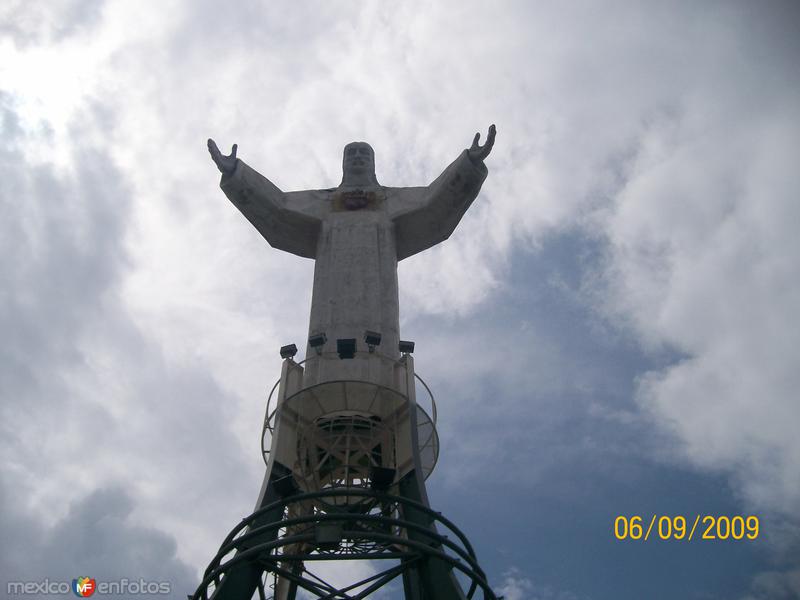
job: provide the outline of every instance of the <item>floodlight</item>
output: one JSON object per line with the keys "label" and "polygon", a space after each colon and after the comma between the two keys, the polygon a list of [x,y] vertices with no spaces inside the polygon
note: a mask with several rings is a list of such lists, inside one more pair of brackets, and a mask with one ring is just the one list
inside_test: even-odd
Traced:
{"label": "floodlight", "polygon": [[314,536],[317,548],[324,550],[330,551],[338,549],[341,543],[343,536],[343,528],[341,523],[333,522],[323,522],[314,527]]}
{"label": "floodlight", "polygon": [[277,493],[282,499],[293,495],[299,491],[299,487],[291,473],[287,475],[274,480],[274,486]]}
{"label": "floodlight", "polygon": [[281,358],[286,359],[291,359],[297,354],[298,350],[296,344],[291,344],[280,347],[280,354]]}
{"label": "floodlight", "polygon": [[385,491],[393,484],[396,473],[396,469],[392,468],[371,466],[369,472],[370,484],[372,488],[378,491]]}
{"label": "floodlight", "polygon": [[401,340],[399,343],[399,351],[404,354],[409,354],[414,352],[415,343],[412,341],[405,341]]}
{"label": "floodlight", "polygon": [[327,338],[324,332],[313,335],[309,337],[309,344],[316,352],[319,356],[322,352],[322,347],[327,342]]}
{"label": "floodlight", "polygon": [[367,330],[364,335],[364,340],[367,345],[370,352],[374,352],[376,346],[380,345],[382,336],[381,333],[376,332]]}
{"label": "floodlight", "polygon": [[340,359],[353,359],[356,351],[356,340],[353,338],[349,338],[347,339],[337,339],[337,350]]}

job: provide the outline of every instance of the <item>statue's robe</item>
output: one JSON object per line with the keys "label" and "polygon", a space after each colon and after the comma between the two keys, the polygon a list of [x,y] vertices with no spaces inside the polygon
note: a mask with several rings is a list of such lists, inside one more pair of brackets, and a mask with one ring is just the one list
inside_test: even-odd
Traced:
{"label": "statue's robe", "polygon": [[[398,358],[399,316],[397,262],[448,239],[477,195],[488,172],[483,162],[473,163],[465,150],[434,182],[425,187],[386,187],[378,185],[284,192],[239,159],[233,174],[224,175],[220,185],[225,194],[273,247],[303,257],[315,259],[315,268],[309,334],[325,333],[328,341],[323,349],[325,353],[336,352],[336,339],[355,338],[358,350],[368,350],[363,340],[365,330],[382,333],[382,340],[374,359],[381,355],[390,360]],[[334,369],[327,370],[309,346],[305,378],[306,385],[342,378],[349,362],[350,377],[391,386],[391,369],[376,369],[375,361],[338,361]],[[353,210],[352,203],[364,205]]]}

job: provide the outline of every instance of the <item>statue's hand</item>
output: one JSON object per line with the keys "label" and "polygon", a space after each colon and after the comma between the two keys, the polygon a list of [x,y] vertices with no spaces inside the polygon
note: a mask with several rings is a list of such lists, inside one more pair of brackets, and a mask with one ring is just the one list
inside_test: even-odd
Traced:
{"label": "statue's hand", "polygon": [[468,156],[473,163],[477,163],[484,160],[489,154],[494,144],[496,133],[496,128],[493,123],[489,128],[487,138],[485,144],[482,146],[479,145],[480,133],[476,133],[471,146],[468,150]]}
{"label": "statue's hand", "polygon": [[237,160],[236,156],[238,145],[233,143],[231,154],[228,156],[222,155],[219,149],[213,139],[209,138],[207,144],[210,155],[222,174],[231,174],[235,169]]}

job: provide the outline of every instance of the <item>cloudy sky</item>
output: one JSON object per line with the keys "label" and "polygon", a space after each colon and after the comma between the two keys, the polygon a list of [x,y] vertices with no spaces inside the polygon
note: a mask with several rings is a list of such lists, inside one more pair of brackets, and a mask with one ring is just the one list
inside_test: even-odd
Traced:
{"label": "cloudy sky", "polygon": [[[417,343],[416,367],[435,392],[439,408],[440,462],[428,483],[432,503],[469,535],[494,587],[509,600],[694,599],[769,600],[800,597],[800,423],[797,307],[800,303],[800,160],[800,9],[792,2],[311,2],[5,0],[0,11],[0,333],[0,540],[0,582],[69,580],[80,575],[171,582],[174,598],[186,598],[226,533],[253,507],[264,472],[258,442],[267,390],[280,374],[279,345],[305,340],[313,263],[272,249],[225,198],[204,141],[211,136],[286,190],[336,186],[341,178],[341,146],[354,139],[375,147],[378,180],[385,185],[425,185],[493,122],[499,132],[482,193],[449,241],[400,265],[402,335]],[[616,541],[612,530],[616,515],[758,515],[762,530],[756,541]]]}

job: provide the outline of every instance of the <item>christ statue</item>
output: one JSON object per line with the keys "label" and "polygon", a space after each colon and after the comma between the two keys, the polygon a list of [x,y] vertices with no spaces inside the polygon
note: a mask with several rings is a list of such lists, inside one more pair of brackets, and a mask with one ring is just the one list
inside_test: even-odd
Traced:
{"label": "christ statue", "polygon": [[[213,140],[208,139],[208,149],[222,176],[220,186],[230,200],[273,247],[315,261],[309,336],[326,335],[325,354],[335,352],[337,339],[356,339],[360,345],[366,331],[380,332],[380,355],[391,360],[399,357],[399,310],[397,268],[398,262],[440,243],[449,237],[479,192],[488,172],[484,162],[494,144],[496,129],[491,125],[484,145],[479,145],[480,133],[476,134],[470,148],[465,150],[427,187],[387,187],[379,184],[376,177],[374,151],[368,143],[352,142],[344,147],[342,182],[334,188],[284,192],[237,157],[237,144],[233,145],[231,155],[223,155]],[[305,369],[310,384],[341,376],[341,360],[337,370],[326,376],[325,368]],[[307,356],[311,361],[317,353],[309,345]]]}

